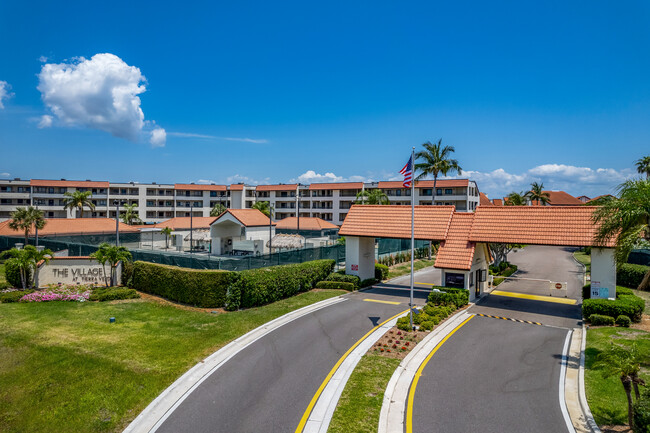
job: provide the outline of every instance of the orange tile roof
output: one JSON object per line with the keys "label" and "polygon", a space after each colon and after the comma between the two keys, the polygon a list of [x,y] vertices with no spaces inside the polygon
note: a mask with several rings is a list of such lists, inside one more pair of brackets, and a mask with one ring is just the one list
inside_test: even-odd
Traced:
{"label": "orange tile roof", "polygon": [[257,191],[296,191],[298,185],[296,184],[279,184],[277,185],[258,185],[256,188]]}
{"label": "orange tile roof", "polygon": [[190,229],[190,221],[193,229],[209,228],[212,223],[218,218],[215,217],[177,217],[166,220],[154,225],[153,227],[158,228],[166,228],[168,227],[174,230]]}
{"label": "orange tile roof", "polygon": [[[346,236],[360,236],[394,238],[411,238],[411,206],[387,205],[352,205],[339,231],[339,235]],[[415,206],[415,238],[425,240],[445,240],[448,226],[454,211],[454,206]]]}
{"label": "orange tile roof", "polygon": [[363,182],[350,182],[346,183],[314,183],[310,184],[309,189],[312,190],[346,190],[359,189],[359,190],[363,188]]}
{"label": "orange tile roof", "polygon": [[[469,238],[470,241],[477,242],[510,243],[567,246],[593,246],[593,239],[596,227],[592,221],[592,215],[595,208],[580,205],[562,207],[528,206],[478,207],[475,213],[474,221]],[[612,239],[604,246],[613,247],[616,242]]]}
{"label": "orange tile roof", "polygon": [[179,190],[205,191],[226,191],[227,187],[226,185],[190,184],[174,184],[174,189]]}
{"label": "orange tile roof", "polygon": [[[81,234],[115,233],[115,220],[108,218],[77,218],[73,219],[63,218],[51,218],[46,220],[46,224],[44,228],[39,230],[39,236],[55,236]],[[10,219],[0,223],[0,236],[24,236],[23,231],[14,231],[9,226]],[[138,232],[141,226],[130,226],[120,222],[119,229],[120,233],[133,232]],[[30,231],[30,236],[34,236],[34,227]]]}
{"label": "orange tile roof", "polygon": [[554,206],[582,205],[583,202],[567,193],[563,191],[543,191],[544,193],[548,193],[550,198],[549,205]]}
{"label": "orange tile roof", "polygon": [[[436,188],[453,187],[466,187],[469,183],[469,179],[439,179],[436,184]],[[404,188],[402,181],[379,181],[378,184],[378,188],[383,189],[400,188]],[[434,180],[422,180],[415,183],[415,188],[433,188]]]}
{"label": "orange tile roof", "polygon": [[504,204],[502,199],[493,199],[492,201],[495,206],[503,206]]}
{"label": "orange tile roof", "polygon": [[[336,229],[340,228],[336,225],[326,221],[320,218],[312,217],[300,217],[300,230],[311,230],[318,231],[328,229]],[[297,230],[297,217],[287,217],[277,222],[276,229]]]}
{"label": "orange tile roof", "polygon": [[87,188],[109,188],[109,182],[105,181],[79,181],[57,180],[53,180],[33,179],[29,181],[31,186],[59,187]]}
{"label": "orange tile roof", "polygon": [[230,190],[233,191],[240,191],[244,190],[244,185],[242,184],[231,184],[230,186]]}
{"label": "orange tile roof", "polygon": [[446,239],[439,248],[434,267],[439,268],[469,270],[472,264],[475,247],[475,243],[469,242],[468,238],[474,219],[474,213],[454,212],[448,230]]}
{"label": "orange tile roof", "polygon": [[603,194],[605,195],[600,195],[591,199],[588,200],[584,203],[591,203],[600,199],[602,199],[608,197],[614,198],[616,197],[610,194]]}
{"label": "orange tile roof", "polygon": [[479,194],[480,198],[480,202],[479,205],[488,206],[492,206],[493,204],[489,199],[486,194],[485,194],[481,192]]}
{"label": "orange tile roof", "polygon": [[[244,227],[269,226],[269,217],[267,216],[257,209],[229,209],[225,211],[225,212],[218,216],[212,224],[216,223],[220,219],[227,213],[231,214],[234,218],[238,220]],[[273,223],[274,226],[277,223]]]}

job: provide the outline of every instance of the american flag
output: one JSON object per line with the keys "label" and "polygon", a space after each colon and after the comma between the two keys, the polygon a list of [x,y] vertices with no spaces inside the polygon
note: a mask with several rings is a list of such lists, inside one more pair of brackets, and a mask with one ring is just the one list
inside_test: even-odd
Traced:
{"label": "american flag", "polygon": [[400,174],[404,175],[403,186],[406,187],[411,187],[412,177],[413,166],[412,161],[412,156],[411,156],[405,166],[400,170]]}

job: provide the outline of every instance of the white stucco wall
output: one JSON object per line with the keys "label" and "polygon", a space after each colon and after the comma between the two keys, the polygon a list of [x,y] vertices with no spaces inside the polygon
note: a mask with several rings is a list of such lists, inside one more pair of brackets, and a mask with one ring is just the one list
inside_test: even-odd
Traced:
{"label": "white stucco wall", "polygon": [[[104,285],[110,276],[110,266],[107,262],[104,272],[104,267],[95,260],[88,258],[53,258],[47,263],[43,263],[37,270],[35,278],[35,282],[38,287],[43,287],[49,284],[91,284]],[[121,273],[122,267],[120,262],[117,267],[117,283],[121,282]]]}
{"label": "white stucco wall", "polygon": [[362,280],[370,278],[374,278],[375,272],[375,238],[347,236],[346,239],[346,274],[357,275]]}
{"label": "white stucco wall", "polygon": [[[594,289],[599,285],[602,288],[608,288],[608,298],[616,298],[616,262],[614,254],[614,249],[610,248],[594,248],[591,249],[591,281],[592,289]],[[592,290],[592,297],[594,297],[594,291]]]}

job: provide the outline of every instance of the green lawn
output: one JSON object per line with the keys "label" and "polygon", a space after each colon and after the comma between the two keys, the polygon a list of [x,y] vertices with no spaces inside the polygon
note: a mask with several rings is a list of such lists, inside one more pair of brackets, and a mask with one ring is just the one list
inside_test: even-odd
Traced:
{"label": "green lawn", "polygon": [[627,402],[625,393],[618,377],[604,378],[600,369],[596,369],[592,367],[599,353],[613,342],[622,345],[630,345],[636,341],[638,349],[645,355],[646,363],[642,365],[641,377],[650,383],[650,333],[638,330],[614,327],[603,327],[587,330],[587,338],[585,368],[585,386],[588,403],[596,421],[600,425],[622,425],[627,424]]}
{"label": "green lawn", "polygon": [[[235,338],[273,319],[303,306],[345,293],[341,291],[312,291],[262,307],[233,313],[215,314],[183,310],[172,306],[144,300],[126,301],[115,303],[82,303],[64,302],[0,304],[0,424],[2,432],[49,432],[54,430],[72,432],[109,432],[120,431],[163,390],[194,364]],[[116,324],[108,323],[111,316],[116,317]]]}
{"label": "green lawn", "polygon": [[4,262],[0,262],[0,285],[6,282],[5,273],[5,267]]}
{"label": "green lawn", "polygon": [[394,371],[400,364],[401,360],[368,353],[363,357],[349,378],[335,411],[327,433],[365,432],[370,433],[376,432],[385,389]]}
{"label": "green lawn", "polygon": [[577,251],[573,253],[573,254],[576,260],[585,265],[586,267],[586,271],[589,275],[590,271],[591,265],[591,256],[581,251]]}
{"label": "green lawn", "polygon": [[[389,273],[389,279],[405,275],[410,273],[410,261],[396,266],[391,267]],[[435,258],[430,259],[432,260],[424,259],[416,260],[414,263],[414,271],[417,271],[426,267],[433,266],[435,262]]]}

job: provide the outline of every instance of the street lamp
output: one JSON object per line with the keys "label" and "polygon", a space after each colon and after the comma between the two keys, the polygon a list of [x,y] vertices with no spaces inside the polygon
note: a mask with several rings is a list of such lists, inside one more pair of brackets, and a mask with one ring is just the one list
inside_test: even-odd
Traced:
{"label": "street lamp", "polygon": [[272,217],[274,213],[274,207],[269,203],[269,256],[272,252]]}
{"label": "street lamp", "polygon": [[119,246],[119,215],[120,211],[119,208],[120,204],[119,200],[115,200],[114,203],[114,204],[116,207],[116,246]]}
{"label": "street lamp", "polygon": [[192,254],[193,248],[193,202],[190,202],[190,254]]}

